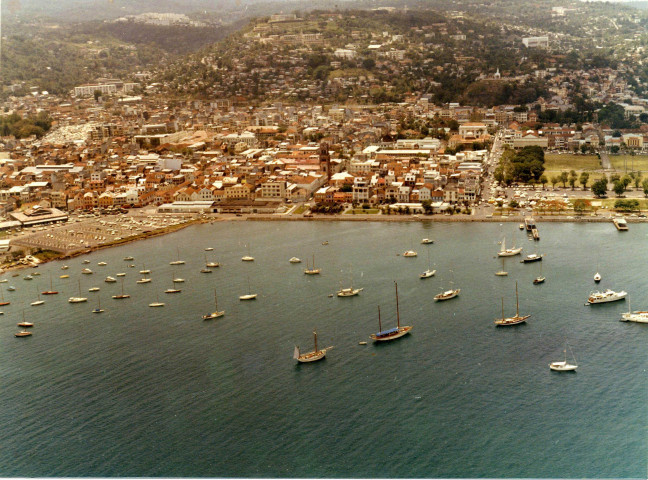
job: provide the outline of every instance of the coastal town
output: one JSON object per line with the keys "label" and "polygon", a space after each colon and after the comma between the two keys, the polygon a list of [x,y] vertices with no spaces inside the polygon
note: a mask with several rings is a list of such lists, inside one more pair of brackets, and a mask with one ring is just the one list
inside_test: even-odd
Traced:
{"label": "coastal town", "polygon": [[[641,171],[648,168],[648,100],[639,93],[645,85],[626,75],[629,67],[604,65],[572,69],[564,61],[565,38],[522,30],[514,48],[522,55],[541,55],[544,61],[529,64],[524,72],[503,72],[494,64],[475,79],[484,89],[515,88],[541,79],[544,93],[530,101],[489,106],[438,101],[436,94],[410,90],[398,101],[376,102],[378,95],[355,98],[347,93],[354,84],[388,92],[391,87],[374,76],[331,76],[326,84],[309,81],[295,54],[329,47],[316,61],[328,72],[355,64],[403,75],[414,66],[410,54],[416,40],[464,42],[466,35],[456,31],[465,22],[462,16],[396,33],[367,34],[366,30],[349,31],[353,44],[338,45],[326,33],[296,34],[318,21],[326,28],[339,15],[322,13],[305,17],[281,14],[253,22],[241,36],[245,50],[258,54],[252,66],[245,55],[222,67],[214,56],[202,57],[204,65],[214,61],[214,72],[227,69],[238,90],[230,91],[227,82],[214,83],[208,95],[187,99],[170,95],[178,81],[164,82],[164,72],[140,71],[123,78],[99,77],[57,95],[24,83],[7,86],[1,106],[7,119],[41,119],[41,130],[13,132],[7,127],[0,138],[0,227],[6,245],[67,254],[165,229],[167,222],[152,223],[146,218],[171,214],[192,221],[255,216],[287,218],[488,220],[547,214],[566,220],[580,216],[609,218],[618,206],[606,196],[643,198],[648,188]],[[541,169],[528,176],[505,172],[505,161],[528,149],[540,151]],[[73,242],[64,235],[80,235],[70,222],[94,221],[92,234]],[[128,213],[129,222],[138,223],[133,232],[116,231],[115,221]],[[643,204],[638,199],[620,209],[639,219]],[[291,75],[278,75],[274,68],[285,59],[292,63]],[[154,22],[176,22],[174,15],[150,15]],[[454,58],[459,72],[472,61],[468,56]],[[627,60],[633,60],[643,47],[627,48]],[[254,98],[260,88],[268,94],[265,102]],[[605,178],[603,191],[594,192],[594,183]],[[570,12],[554,8],[553,17],[565,17]],[[50,224],[61,224],[54,230],[42,228]],[[345,102],[334,101],[347,91]]]}

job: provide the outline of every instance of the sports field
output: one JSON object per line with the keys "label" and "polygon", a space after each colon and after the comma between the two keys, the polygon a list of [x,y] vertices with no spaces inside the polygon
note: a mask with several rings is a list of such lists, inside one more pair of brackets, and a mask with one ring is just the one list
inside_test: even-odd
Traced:
{"label": "sports field", "polygon": [[602,171],[602,167],[599,158],[595,155],[556,154],[545,154],[545,174],[548,180],[553,176],[557,176],[564,171],[569,172],[574,169],[578,175],[582,172],[586,171],[590,173],[590,177],[588,187],[593,181],[597,179],[602,175],[596,175],[596,171]]}

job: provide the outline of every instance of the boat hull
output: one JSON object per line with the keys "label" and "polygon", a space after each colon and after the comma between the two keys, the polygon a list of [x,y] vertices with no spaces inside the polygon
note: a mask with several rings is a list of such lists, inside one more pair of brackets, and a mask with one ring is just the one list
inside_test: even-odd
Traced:
{"label": "boat hull", "polygon": [[434,299],[436,301],[443,301],[451,299],[457,297],[460,292],[460,289],[459,289],[449,292],[444,292],[435,296]]}
{"label": "boat hull", "polygon": [[412,330],[413,326],[404,326],[399,328],[394,332],[386,335],[374,334],[370,335],[371,339],[377,342],[394,340],[402,337],[407,334]]}
{"label": "boat hull", "polygon": [[214,312],[210,314],[206,315],[203,316],[203,320],[209,320],[222,317],[226,313],[223,311],[217,311],[219,312]]}
{"label": "boat hull", "polygon": [[504,257],[513,256],[521,254],[522,250],[522,246],[521,248],[509,249],[498,252],[498,256],[500,257]]}
{"label": "boat hull", "polygon": [[567,364],[569,363],[563,362],[554,362],[550,364],[549,365],[550,369],[554,371],[564,372],[567,371],[574,371],[577,369],[577,365]]}
{"label": "boat hull", "polygon": [[517,316],[505,318],[497,319],[494,322],[496,326],[508,326],[517,325],[525,322],[531,315],[525,315],[523,316]]}
{"label": "boat hull", "polygon": [[243,301],[249,300],[253,300],[257,298],[257,294],[250,294],[248,295],[244,295],[239,297],[240,300]]}
{"label": "boat hull", "polygon": [[300,363],[308,363],[313,362],[324,359],[326,355],[326,350],[322,350],[315,352],[310,352],[299,356],[296,360]]}

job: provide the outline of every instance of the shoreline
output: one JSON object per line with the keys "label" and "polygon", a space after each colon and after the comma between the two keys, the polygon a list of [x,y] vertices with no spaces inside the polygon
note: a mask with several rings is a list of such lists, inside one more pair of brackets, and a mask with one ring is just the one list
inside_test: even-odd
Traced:
{"label": "shoreline", "polygon": [[[11,271],[33,268],[46,263],[74,258],[100,250],[114,247],[173,233],[193,225],[220,222],[248,221],[297,222],[334,222],[338,221],[361,222],[432,222],[455,223],[501,223],[505,222],[522,223],[530,216],[520,215],[498,216],[487,218],[482,216],[459,214],[447,216],[443,215],[381,215],[371,214],[367,215],[355,214],[316,215],[312,217],[306,217],[294,215],[258,214],[249,214],[242,217],[217,215],[210,216],[193,219],[186,223],[154,231],[148,232],[103,244],[41,259],[37,255],[31,254],[39,260],[39,264],[30,264],[6,265],[0,266],[0,272],[5,273]],[[572,216],[532,215],[536,223],[548,222],[555,223],[612,223],[613,217]],[[648,223],[648,218],[624,217],[628,223]],[[27,245],[20,245],[18,238],[14,245],[27,250],[37,248]]]}

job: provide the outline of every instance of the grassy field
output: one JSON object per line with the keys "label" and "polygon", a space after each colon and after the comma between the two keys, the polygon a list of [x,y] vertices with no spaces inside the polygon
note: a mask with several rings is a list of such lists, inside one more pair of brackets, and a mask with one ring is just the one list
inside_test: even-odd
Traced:
{"label": "grassy field", "polygon": [[357,214],[377,214],[381,213],[379,209],[366,209],[358,208],[356,209],[350,209],[345,212],[345,214],[352,214],[350,215]]}
{"label": "grassy field", "polygon": [[[595,180],[601,176],[593,172],[602,169],[600,159],[595,155],[554,154],[545,154],[545,174],[549,180],[553,176],[557,176],[564,171],[569,172],[574,169],[580,177],[581,172],[587,171],[591,174],[588,186]],[[576,184],[580,186],[581,183]]]}
{"label": "grassy field", "polygon": [[633,171],[642,171],[644,177],[646,177],[648,172],[648,155],[637,155],[633,156],[629,155],[609,155],[610,161],[617,172],[622,173]]}

